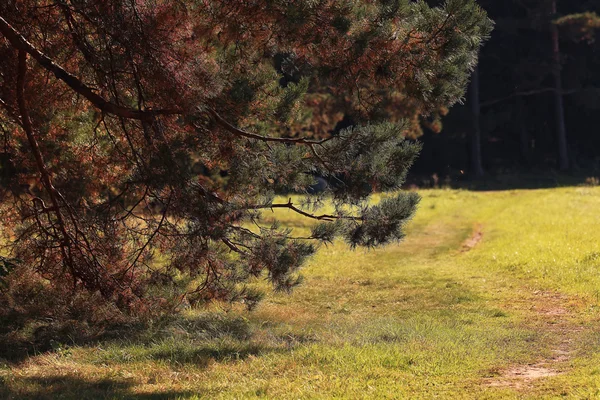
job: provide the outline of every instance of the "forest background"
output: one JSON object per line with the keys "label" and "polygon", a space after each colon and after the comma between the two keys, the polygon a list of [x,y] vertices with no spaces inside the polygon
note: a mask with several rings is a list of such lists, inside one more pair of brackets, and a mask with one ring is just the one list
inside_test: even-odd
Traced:
{"label": "forest background", "polygon": [[[598,22],[595,15],[600,9],[600,1],[482,0],[478,2],[495,22],[495,30],[481,51],[477,78],[472,81],[465,103],[455,107],[440,120],[425,121],[419,139],[424,145],[420,156],[412,170],[414,183],[420,186],[430,184],[456,183],[485,174],[489,180],[503,182],[502,176],[520,173],[519,180],[509,179],[511,184],[519,186],[556,185],[556,171],[564,170],[584,178],[596,175],[600,169],[599,140],[596,129],[600,122],[600,71],[597,67],[600,44],[595,39],[595,32]],[[565,140],[562,144],[559,134],[562,130]],[[559,97],[562,105],[556,105]]]}

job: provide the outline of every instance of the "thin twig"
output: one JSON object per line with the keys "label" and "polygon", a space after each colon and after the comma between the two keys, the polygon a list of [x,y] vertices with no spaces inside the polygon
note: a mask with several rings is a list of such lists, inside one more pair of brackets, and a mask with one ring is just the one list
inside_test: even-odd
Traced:
{"label": "thin twig", "polygon": [[275,142],[292,144],[315,145],[320,145],[332,139],[328,138],[320,140],[312,140],[305,138],[291,138],[271,137],[260,135],[242,130],[229,123],[214,110],[209,108],[208,113],[213,117],[216,122],[228,131],[236,135],[265,142]]}

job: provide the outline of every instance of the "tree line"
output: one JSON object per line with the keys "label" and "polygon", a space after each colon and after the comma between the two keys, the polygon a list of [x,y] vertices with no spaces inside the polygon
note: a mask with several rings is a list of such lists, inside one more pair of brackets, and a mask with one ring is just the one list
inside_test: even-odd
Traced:
{"label": "tree line", "polygon": [[464,105],[453,108],[443,120],[444,125],[440,135],[427,128],[421,139],[425,144],[421,159],[414,168],[420,172],[456,175],[462,170],[474,177],[482,177],[485,172],[539,170],[573,171],[582,170],[594,172],[600,170],[599,137],[596,132],[599,123],[600,95],[600,74],[597,67],[599,45],[595,39],[596,30],[600,27],[600,20],[596,14],[600,9],[600,1],[534,0],[511,0],[503,1],[479,0],[480,4],[495,22],[494,32],[480,53],[480,64],[472,78]]}

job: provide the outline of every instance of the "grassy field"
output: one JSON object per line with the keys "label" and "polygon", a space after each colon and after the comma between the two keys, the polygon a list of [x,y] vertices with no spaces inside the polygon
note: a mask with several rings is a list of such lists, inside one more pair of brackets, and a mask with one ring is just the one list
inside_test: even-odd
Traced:
{"label": "grassy field", "polygon": [[[0,398],[88,399],[307,398],[447,398],[451,399],[522,398],[600,398],[600,188],[576,187],[546,190],[483,192],[431,190],[421,192],[424,199],[403,243],[374,251],[350,251],[342,243],[323,248],[304,270],[305,283],[291,295],[271,295],[253,312],[222,306],[190,312],[171,324],[139,335],[85,346],[57,343],[53,352],[33,355],[18,363],[0,363]],[[276,216],[295,229],[304,230],[309,222],[284,211]]]}

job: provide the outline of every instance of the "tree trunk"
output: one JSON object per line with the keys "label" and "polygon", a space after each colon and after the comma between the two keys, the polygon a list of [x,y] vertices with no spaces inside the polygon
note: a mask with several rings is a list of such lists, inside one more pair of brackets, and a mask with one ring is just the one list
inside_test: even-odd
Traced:
{"label": "tree trunk", "polygon": [[[553,49],[553,64],[552,68],[553,72],[555,89],[554,94],[556,128],[558,151],[558,165],[560,170],[564,171],[569,169],[569,161],[567,139],[564,110],[563,97],[563,90],[561,72],[561,58],[559,40],[559,33],[557,25],[551,22],[551,29]],[[557,0],[552,0],[551,7],[552,18],[557,14]]]}
{"label": "tree trunk", "polygon": [[471,110],[472,125],[470,137],[470,162],[471,172],[473,176],[479,178],[483,176],[484,172],[482,164],[481,137],[480,118],[480,107],[479,84],[479,68],[477,67],[473,72],[471,79],[469,90],[469,98]]}
{"label": "tree trunk", "polygon": [[523,164],[529,167],[531,163],[530,140],[530,135],[527,126],[525,103],[521,97],[517,95],[515,105],[516,109],[515,128],[519,134],[520,152]]}

